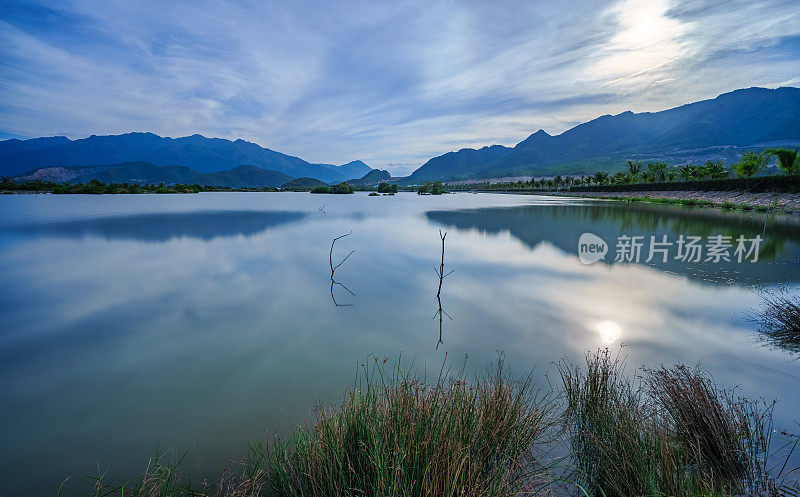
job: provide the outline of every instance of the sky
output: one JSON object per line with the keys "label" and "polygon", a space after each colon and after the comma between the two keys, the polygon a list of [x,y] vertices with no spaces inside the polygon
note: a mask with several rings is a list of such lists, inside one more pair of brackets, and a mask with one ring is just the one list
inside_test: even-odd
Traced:
{"label": "sky", "polygon": [[407,174],[433,156],[467,147],[515,144],[540,128],[554,135],[599,115],[662,110],[747,86],[800,86],[800,0],[716,0],[435,1],[265,1],[63,0],[52,2],[0,0],[0,138],[63,135],[73,138],[144,130],[171,137],[195,135],[245,140],[313,162],[339,164],[358,159],[398,175]]}

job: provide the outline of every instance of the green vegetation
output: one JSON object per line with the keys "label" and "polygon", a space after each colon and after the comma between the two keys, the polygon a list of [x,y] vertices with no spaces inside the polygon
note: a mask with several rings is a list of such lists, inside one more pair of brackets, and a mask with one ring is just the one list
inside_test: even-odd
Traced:
{"label": "green vegetation", "polygon": [[689,207],[710,207],[715,205],[712,202],[703,200],[689,199],[676,199],[662,198],[640,197],[605,197],[608,198],[624,202],[637,202],[652,203],[672,205],[677,205]]}
{"label": "green vegetation", "polygon": [[770,148],[764,151],[764,154],[771,156],[775,156],[777,159],[779,168],[786,174],[800,174],[800,156],[798,153],[798,149]]}
{"label": "green vegetation", "polygon": [[38,181],[19,183],[15,182],[12,178],[4,177],[0,180],[0,192],[49,192],[55,194],[116,194],[175,193],[195,193],[213,191],[278,191],[273,187],[255,188],[245,188],[235,189],[224,187],[214,187],[206,185],[190,184],[180,184],[166,185],[162,183],[155,185],[150,184],[112,183],[107,184],[94,179],[87,183],[68,184]]}
{"label": "green vegetation", "polygon": [[694,199],[681,199],[648,197],[641,197],[605,196],[593,198],[599,198],[618,201],[628,203],[647,203],[673,205],[688,207],[718,207],[724,210],[730,210],[768,212],[780,211],[782,209],[777,205],[768,206],[764,205],[754,205],[743,203],[735,203],[727,201],[717,204],[711,201]]}
{"label": "green vegetation", "polygon": [[797,440],[786,445],[782,454],[770,453],[773,405],[742,398],[716,384],[706,372],[679,365],[625,375],[624,362],[604,351],[587,354],[585,368],[563,361],[558,364],[563,392],[536,390],[529,375],[521,381],[509,381],[502,363],[475,379],[443,367],[434,383],[427,383],[398,366],[387,372],[385,360],[361,365],[354,384],[337,406],[318,405],[314,420],[297,428],[287,439],[268,443],[250,443],[247,455],[234,471],[226,470],[220,480],[192,485],[177,472],[180,456],[166,464],[164,455],[155,456],[141,479],[121,484],[108,478],[108,472],[86,479],[89,495],[244,497],[262,495],[268,490],[279,496],[506,496],[552,494],[556,486],[578,490],[586,497],[646,496],[651,497],[688,497],[741,495],[766,496],[797,495],[799,482],[783,472]]}
{"label": "green vegetation", "polygon": [[[664,162],[644,163],[627,160],[625,169],[612,174],[602,171],[578,177],[557,176],[510,183],[449,185],[453,190],[516,191],[557,191],[561,190],[580,191],[610,191],[699,190],[703,191],[720,190],[730,190],[800,192],[800,158],[796,150],[769,148],[760,153],[744,152],[739,162],[727,168],[723,161],[708,161],[701,165],[690,164],[671,166]],[[759,176],[774,155],[782,175]]]}
{"label": "green vegetation", "polygon": [[304,177],[298,177],[300,178],[295,178],[281,185],[280,189],[283,191],[309,191],[319,186],[328,187],[328,184],[314,178]]}
{"label": "green vegetation", "polygon": [[761,334],[764,339],[775,346],[796,353],[800,353],[800,298],[792,296],[784,290],[775,290],[763,294],[762,311],[756,319]]}
{"label": "green vegetation", "polygon": [[579,485],[589,494],[608,497],[651,496],[779,495],[777,482],[767,472],[772,426],[771,422],[773,405],[765,405],[735,396],[733,392],[718,387],[709,376],[701,371],[681,365],[644,372],[641,381],[631,381],[624,373],[624,364],[618,359],[611,358],[607,350],[586,355],[586,370],[562,363],[560,370],[567,402],[564,422]]}
{"label": "green vegetation", "polygon": [[430,182],[420,186],[417,189],[417,193],[421,195],[429,194],[432,195],[440,195],[446,192],[443,184],[439,180],[434,182]]}
{"label": "green vegetation", "polygon": [[518,383],[508,382],[501,367],[469,386],[463,373],[447,377],[441,376],[434,385],[427,385],[406,373],[387,374],[377,362],[375,368],[367,370],[336,410],[319,406],[315,422],[308,428],[300,428],[289,441],[276,444],[264,457],[268,464],[268,481],[277,494],[283,496],[418,495],[423,496],[467,495],[498,496],[515,495],[544,477],[544,467],[529,450],[543,442],[544,435],[553,423],[549,398],[537,395],[529,380]]}
{"label": "green vegetation", "polygon": [[337,185],[328,187],[329,186],[318,186],[311,189],[310,193],[320,194],[351,194],[355,192],[352,186],[345,182],[343,182]]}
{"label": "green vegetation", "polygon": [[738,177],[742,177],[751,178],[763,170],[769,162],[769,156],[763,153],[761,155],[754,152],[744,152],[739,163],[733,165],[733,169]]}
{"label": "green vegetation", "polygon": [[396,193],[398,192],[398,188],[397,184],[390,184],[385,182],[381,182],[378,186],[377,192],[380,193]]}

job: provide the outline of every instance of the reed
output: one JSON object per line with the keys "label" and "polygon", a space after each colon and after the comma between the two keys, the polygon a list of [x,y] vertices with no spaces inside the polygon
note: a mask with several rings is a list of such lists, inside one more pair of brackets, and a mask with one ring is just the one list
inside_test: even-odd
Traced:
{"label": "reed", "polygon": [[564,420],[574,470],[571,478],[588,494],[607,497],[624,496],[687,496],[748,495],[759,496],[794,495],[778,484],[767,468],[772,429],[772,406],[736,396],[733,392],[719,387],[702,371],[681,365],[645,371],[635,380],[625,374],[624,362],[612,357],[606,350],[587,354],[585,369],[561,362],[560,370],[567,403]]}
{"label": "reed", "polygon": [[[612,497],[798,496],[800,491],[797,481],[785,478],[793,472],[789,460],[800,439],[794,437],[781,458],[770,452],[773,405],[749,400],[717,385],[707,373],[681,365],[626,374],[624,360],[604,349],[586,354],[584,365],[576,366],[562,360],[558,365],[564,392],[536,390],[530,375],[518,381],[510,380],[502,363],[475,378],[443,366],[432,383],[397,365],[388,370],[377,358],[360,366],[353,385],[336,405],[318,405],[312,422],[299,426],[290,437],[270,444],[251,442],[246,457],[216,480],[193,482],[177,472],[183,456],[173,451],[153,457],[140,478],[119,483],[106,471],[85,479],[79,491],[64,483],[59,495],[156,497],[357,496],[469,496],[574,495]],[[556,458],[552,452],[564,446],[564,456]]]}
{"label": "reed", "polygon": [[796,353],[800,353],[800,297],[791,295],[785,290],[776,290],[778,291],[767,292],[762,295],[762,309],[760,313],[755,319],[762,337],[775,346]]}
{"label": "reed", "polygon": [[365,368],[358,382],[336,409],[319,406],[313,426],[299,429],[290,440],[276,444],[266,455],[269,462],[268,483],[281,496],[379,495],[448,496],[508,496],[534,492],[546,482],[546,469],[540,457],[548,431],[554,424],[552,401],[533,388],[529,377],[521,382],[508,381],[501,362],[495,370],[470,383],[464,374],[441,374],[435,383],[429,385],[407,372],[396,369],[389,374],[377,361],[373,369]]}

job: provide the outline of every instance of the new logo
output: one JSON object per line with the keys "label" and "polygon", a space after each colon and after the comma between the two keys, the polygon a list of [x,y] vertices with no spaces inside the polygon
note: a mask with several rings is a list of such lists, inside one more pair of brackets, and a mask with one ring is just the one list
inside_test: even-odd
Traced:
{"label": "new logo", "polygon": [[608,251],[608,246],[606,242],[598,236],[591,233],[583,233],[580,237],[578,243],[578,252],[579,260],[584,264],[592,264],[602,259],[604,259]]}

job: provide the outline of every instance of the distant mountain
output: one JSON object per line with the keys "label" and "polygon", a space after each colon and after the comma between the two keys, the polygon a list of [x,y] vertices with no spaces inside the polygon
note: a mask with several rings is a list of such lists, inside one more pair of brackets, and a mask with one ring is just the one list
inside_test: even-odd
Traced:
{"label": "distant mountain", "polygon": [[362,162],[356,161],[340,166],[324,164],[311,164],[299,158],[280,153],[240,139],[234,141],[217,138],[207,138],[197,134],[180,138],[161,137],[152,133],[129,133],[121,135],[93,136],[83,139],[71,140],[65,137],[55,137],[20,140],[15,139],[0,141],[0,175],[16,176],[24,172],[43,167],[95,166],[128,162],[146,162],[158,166],[178,166],[187,167],[201,173],[213,173],[232,169],[246,163],[262,169],[278,171],[291,177],[309,176],[328,182],[343,181],[356,175],[363,175],[371,169]]}
{"label": "distant mountain", "polygon": [[199,175],[196,171],[186,167],[178,166],[156,166],[147,162],[123,162],[125,163],[89,166],[53,167],[40,168],[22,174],[13,178],[19,182],[39,180],[53,182],[76,183],[85,183],[95,179],[107,183],[165,184],[186,183],[195,183],[194,179]]}
{"label": "distant mountain", "polygon": [[592,173],[601,169],[610,170],[622,168],[625,160],[662,160],[673,164],[714,159],[736,160],[743,150],[760,148],[768,144],[800,144],[800,88],[787,87],[775,89],[755,88],[743,89],[723,94],[714,99],[702,101],[659,112],[635,114],[629,111],[613,116],[605,115],[554,136],[539,130],[512,148],[496,145],[479,149],[464,149],[432,158],[410,175],[404,182],[417,183],[433,180],[450,180],[512,176]]}
{"label": "distant mountain", "polygon": [[356,160],[340,166],[338,166],[338,170],[344,177],[349,178],[360,178],[374,170],[369,166],[360,160]]}
{"label": "distant mountain", "polygon": [[280,188],[284,190],[292,190],[303,191],[310,190],[318,186],[329,186],[328,184],[319,180],[312,178],[304,177],[293,179],[281,185]]}
{"label": "distant mountain", "polygon": [[14,178],[19,182],[39,180],[56,182],[83,183],[96,179],[105,183],[166,184],[182,183],[237,188],[276,187],[292,179],[292,177],[277,171],[262,169],[254,166],[242,165],[229,170],[212,173],[201,174],[189,168],[181,166],[156,166],[147,162],[127,162],[117,164],[88,166],[55,167],[39,168]]}
{"label": "distant mountain", "polygon": [[254,166],[242,165],[227,171],[202,174],[193,179],[192,183],[203,185],[222,187],[240,188],[277,187],[292,179],[292,177],[278,171],[262,169]]}
{"label": "distant mountain", "polygon": [[381,182],[388,182],[392,181],[391,174],[385,170],[374,169],[361,177],[348,180],[348,182],[351,186],[358,187],[363,187],[376,186]]}

